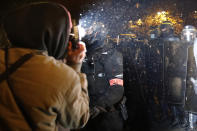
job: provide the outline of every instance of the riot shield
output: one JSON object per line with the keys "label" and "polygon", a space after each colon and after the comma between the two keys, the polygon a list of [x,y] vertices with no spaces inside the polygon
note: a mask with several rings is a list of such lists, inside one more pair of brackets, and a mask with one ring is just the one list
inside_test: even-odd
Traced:
{"label": "riot shield", "polygon": [[179,41],[180,40],[173,40],[175,41],[167,40],[169,41],[165,41],[164,52],[165,65],[164,70],[164,85],[166,89],[166,93],[167,102],[170,104],[177,104],[184,105],[185,97],[186,84],[187,66],[187,44],[184,43]]}
{"label": "riot shield", "polygon": [[187,63],[187,45],[181,42],[180,41],[175,35],[174,37],[172,37],[162,38],[162,37],[155,39],[149,41],[149,47],[146,51],[146,65],[147,79],[146,83],[147,87],[147,97],[150,116],[151,121],[153,121],[153,127],[156,122],[159,126],[162,123],[157,123],[163,121],[168,120],[168,118],[172,119],[172,115],[173,111],[171,110],[172,106],[180,105],[181,109],[184,104],[185,96],[186,85]]}
{"label": "riot shield", "polygon": [[188,54],[187,71],[187,79],[186,84],[187,86],[186,91],[185,106],[185,110],[189,112],[196,113],[197,113],[197,94],[196,85],[197,73],[196,62],[196,58],[194,56],[194,46],[196,46],[196,44],[193,45],[188,48]]}

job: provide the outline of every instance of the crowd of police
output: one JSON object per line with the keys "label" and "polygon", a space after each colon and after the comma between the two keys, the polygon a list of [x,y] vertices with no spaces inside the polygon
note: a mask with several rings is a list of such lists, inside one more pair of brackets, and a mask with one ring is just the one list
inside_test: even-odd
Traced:
{"label": "crowd of police", "polygon": [[[126,36],[121,41],[103,40],[96,38],[96,35],[88,35],[83,39],[87,45],[87,57],[83,65],[83,70],[87,75],[89,84],[90,106],[92,112],[92,116],[85,128],[82,130],[128,131],[146,131],[151,130],[155,131],[177,129],[182,130],[195,129],[195,114],[196,110],[194,105],[193,105],[196,99],[190,96],[196,97],[194,91],[195,87],[196,69],[196,65],[193,51],[196,34],[196,29],[192,26],[185,26],[181,34],[179,35],[175,35],[172,23],[168,21],[164,21],[159,27],[154,27],[149,33],[149,38],[140,41]],[[192,77],[193,83],[191,80]]]}

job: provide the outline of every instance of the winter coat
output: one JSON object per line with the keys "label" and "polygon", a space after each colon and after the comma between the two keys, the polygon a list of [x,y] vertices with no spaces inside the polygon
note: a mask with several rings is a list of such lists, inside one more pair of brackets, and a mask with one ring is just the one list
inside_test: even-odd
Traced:
{"label": "winter coat", "polygon": [[[78,128],[83,126],[88,121],[89,115],[89,99],[88,95],[87,86],[86,75],[80,72],[80,65],[73,65],[73,68],[47,55],[37,54],[38,50],[34,50],[21,48],[10,48],[9,51],[9,65],[13,64],[16,61],[25,54],[33,52],[35,55],[20,67],[12,74],[10,76],[11,81],[13,86],[14,92],[19,101],[22,105],[26,113],[31,119],[35,131],[54,131],[57,127],[57,123],[64,127],[69,128]],[[31,130],[30,126],[29,126],[14,99],[6,80],[5,80],[0,83],[0,131],[11,130]],[[0,75],[5,71],[4,50],[0,50]]]}

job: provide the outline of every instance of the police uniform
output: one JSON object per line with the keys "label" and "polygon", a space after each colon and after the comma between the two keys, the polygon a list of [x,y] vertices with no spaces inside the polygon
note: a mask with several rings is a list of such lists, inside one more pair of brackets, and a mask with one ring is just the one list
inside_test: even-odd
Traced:
{"label": "police uniform", "polygon": [[118,51],[114,46],[109,43],[103,47],[98,47],[102,45],[101,41],[93,41],[96,42],[87,48],[87,57],[84,62],[83,64],[82,71],[87,74],[88,83],[88,87],[90,99],[90,104],[91,112],[92,116],[85,128],[81,130],[90,131],[88,130],[101,131],[99,130],[119,131],[123,130],[123,123],[124,119],[127,119],[127,115],[125,111],[125,100],[123,97],[124,92],[123,81],[123,71],[122,54],[118,52]]}

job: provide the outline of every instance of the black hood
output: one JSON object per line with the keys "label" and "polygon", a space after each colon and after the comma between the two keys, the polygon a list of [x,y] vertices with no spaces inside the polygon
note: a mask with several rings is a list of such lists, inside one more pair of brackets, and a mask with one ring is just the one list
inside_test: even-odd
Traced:
{"label": "black hood", "polygon": [[67,45],[70,32],[70,29],[72,25],[71,21],[70,14],[66,9],[66,8],[61,5],[54,3],[42,2],[44,3],[36,3],[30,4],[12,11],[6,15],[3,19],[3,25],[6,33],[13,47],[17,47],[35,49],[46,51],[48,51],[49,56],[53,56],[57,59],[61,59],[65,56],[66,52]]}

